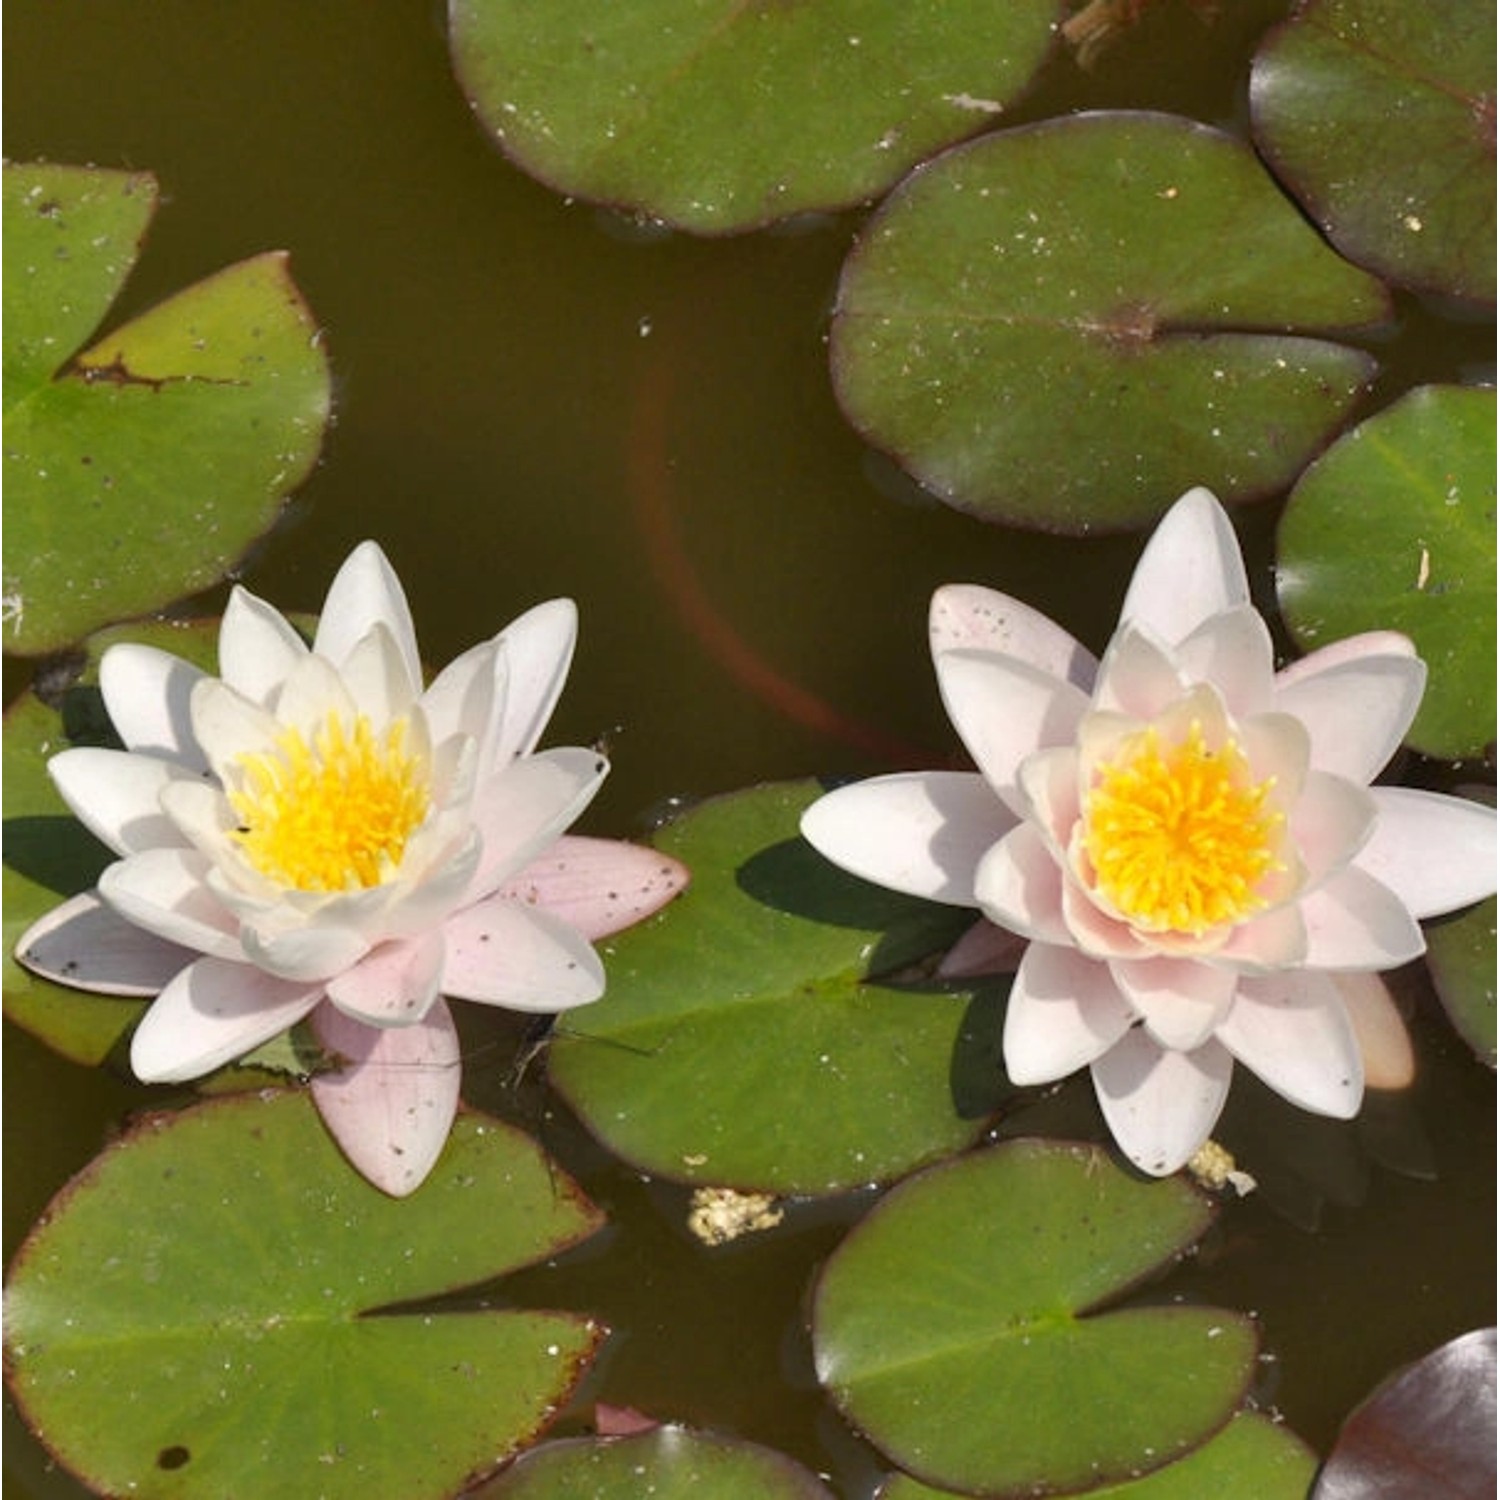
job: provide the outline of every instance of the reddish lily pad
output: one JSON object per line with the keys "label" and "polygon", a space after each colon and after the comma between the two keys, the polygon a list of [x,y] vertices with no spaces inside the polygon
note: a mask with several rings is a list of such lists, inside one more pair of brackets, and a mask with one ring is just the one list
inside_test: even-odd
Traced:
{"label": "reddish lily pad", "polygon": [[284,497],[301,482],[317,456],[329,411],[329,374],[315,326],[279,252],[265,253],[219,272],[79,351],[79,346],[102,320],[133,266],[158,197],[150,175],[51,165],[10,165],[4,168],[7,350],[5,362],[6,477],[9,527],[3,583],[6,649],[29,654],[54,650],[109,622],[143,613],[216,582],[276,516]]}
{"label": "reddish lily pad", "polygon": [[528,1138],[494,1120],[463,1114],[432,1177],[412,1196],[398,1201],[370,1188],[340,1157],[303,1094],[238,1096],[142,1120],[64,1188],[17,1254],[6,1290],[6,1367],[14,1397],[27,1422],[63,1464],[100,1493],[190,1498],[262,1494],[286,1481],[332,1500],[451,1495],[538,1435],[585,1371],[605,1330],[578,1315],[473,1304],[458,1310],[403,1310],[398,1305],[437,1297],[536,1262],[594,1233],[602,1216]]}
{"label": "reddish lily pad", "polygon": [[743,5],[727,0],[639,0],[623,7],[608,0],[555,0],[541,8],[521,0],[455,0],[449,11],[454,66],[480,120],[519,166],[562,192],[627,208],[697,233],[716,234],[754,228],[797,213],[865,202],[885,190],[918,160],[989,125],[1026,86],[1051,49],[1056,0],[913,0],[898,6],[872,6],[865,0],[822,0],[816,5]]}
{"label": "reddish lily pad", "polygon": [[1122,1171],[1098,1148],[1026,1139],[932,1167],[894,1188],[837,1249],[818,1282],[812,1314],[818,1376],[849,1419],[901,1468],[928,1483],[969,1492],[1028,1494],[1075,1490],[1136,1477],[1182,1456],[1223,1428],[1242,1400],[1256,1361],[1253,1324],[1238,1314],[1177,1303],[1103,1311],[1105,1305],[1188,1251],[1212,1220],[1208,1203],[1180,1177],[1146,1183]]}
{"label": "reddish lily pad", "polygon": [[1251,85],[1252,119],[1257,140],[1270,165],[1347,258],[1402,286],[1494,304],[1496,259],[1494,59],[1496,12],[1493,0],[1454,5],[1445,0],[1310,0],[1267,40],[1254,61]]}
{"label": "reddish lily pad", "polygon": [[1207,484],[1225,501],[1252,499],[1284,487],[1335,431],[1375,370],[1369,355],[1318,336],[1380,321],[1389,306],[1380,283],[1337,258],[1287,202],[1244,144],[1189,120],[1144,113],[1098,113],[1002,132],[953,150],[912,173],[871,220],[843,269],[832,333],[831,357],[838,394],[856,428],[946,502],[986,518],[1061,532],[1144,525],[1193,484]]}

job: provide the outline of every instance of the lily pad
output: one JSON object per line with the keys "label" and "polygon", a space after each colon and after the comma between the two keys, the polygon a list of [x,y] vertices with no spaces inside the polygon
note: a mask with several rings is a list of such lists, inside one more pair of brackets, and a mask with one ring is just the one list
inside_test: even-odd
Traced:
{"label": "lily pad", "polygon": [[275,518],[284,497],[301,482],[316,458],[329,411],[329,374],[317,333],[280,251],[259,255],[207,278],[78,352],[79,346],[103,319],[135,261],[158,196],[150,175],[65,166],[13,165],[4,169],[6,483],[9,521],[3,584],[7,650],[31,654],[58,649],[103,624],[142,613],[215,582]]}
{"label": "lily pad", "polygon": [[1269,37],[1255,58],[1250,79],[1254,135],[1270,165],[1345,257],[1400,285],[1494,304],[1496,251],[1494,53],[1496,10],[1493,1],[1454,5],[1445,0],[1312,0]]}
{"label": "lily pad", "polygon": [[1312,1494],[1312,1500],[1401,1500],[1418,1494],[1425,1500],[1462,1500],[1496,1493],[1496,1332],[1491,1328],[1465,1334],[1390,1377],[1347,1419]]}
{"label": "lily pad", "polygon": [[716,1500],[833,1500],[832,1492],[809,1471],[783,1454],[756,1444],[666,1424],[627,1438],[569,1439],[548,1443],[521,1456],[485,1493],[488,1500],[635,1500],[645,1495],[660,1500],[699,1500],[706,1495]]}
{"label": "lily pad", "polygon": [[693,884],[659,919],[622,935],[605,948],[608,987],[603,1000],[572,1013],[550,1052],[550,1077],[585,1123],[615,1154],[653,1174],[684,1182],[780,1192],[825,1193],[895,1176],[973,1142],[985,1121],[960,1116],[953,1081],[965,1056],[998,1033],[999,1019],[986,1012],[973,1035],[965,1013],[983,1011],[971,991],[920,984],[901,987],[868,979],[947,948],[973,915],[884,891],[834,869],[798,837],[798,817],[822,790],[811,781],[761,787],[704,803],[665,829],[654,843],[692,868]]}
{"label": "lily pad", "polygon": [[1461,915],[1427,924],[1428,966],[1440,1000],[1454,1026],[1475,1053],[1492,1070],[1497,1065],[1496,939],[1497,899],[1493,896]]}
{"label": "lily pad", "polygon": [[1352,430],[1301,476],[1278,526],[1278,599],[1294,638],[1305,650],[1366,629],[1395,629],[1410,636],[1430,670],[1423,702],[1407,738],[1414,747],[1439,757],[1480,755],[1496,734],[1496,402],[1494,390],[1429,385],[1418,388]]}
{"label": "lily pad", "polygon": [[568,1247],[599,1228],[600,1214],[527,1137],[491,1119],[463,1114],[430,1180],[399,1202],[371,1189],[339,1156],[304,1094],[282,1093],[220,1100],[139,1122],[62,1191],[13,1262],[7,1293],[6,1358],[13,1394],[28,1422],[63,1464],[100,1493],[184,1497],[313,1492],[325,1497],[446,1497],[538,1435],[586,1368],[605,1330],[574,1314],[472,1305],[460,1310],[398,1308],[504,1274]]}
{"label": "lily pad", "polygon": [[[1222,1431],[1188,1456],[1139,1478],[1088,1490],[1091,1500],[1222,1500],[1306,1500],[1317,1466],[1313,1452],[1284,1426],[1254,1412],[1240,1411]],[[932,1488],[906,1475],[895,1476],[881,1488],[875,1500],[955,1500],[954,1493]]]}
{"label": "lily pad", "polygon": [[817,5],[738,4],[728,0],[659,0],[622,6],[607,0],[558,0],[541,8],[521,0],[457,0],[450,7],[451,48],[456,73],[481,122],[520,167],[563,193],[624,207],[696,233],[717,234],[754,228],[798,213],[861,203],[881,194],[918,160],[989,125],[1024,89],[1051,49],[1056,0],[917,0],[891,7],[860,0],[821,0]]}
{"label": "lily pad", "polygon": [[1105,111],[994,134],[949,152],[912,173],[873,217],[844,266],[833,323],[830,357],[840,401],[857,429],[947,503],[989,519],[1068,533],[1144,525],[1190,486],[1207,483],[1225,501],[1249,500],[1284,487],[1338,427],[1376,368],[1368,354],[1312,335],[1348,330],[1383,319],[1389,307],[1381,284],[1336,257],[1289,204],[1244,144],[1190,120],[1147,113]]}
{"label": "lily pad", "polygon": [[1103,1311],[1102,1307],[1188,1251],[1212,1220],[1208,1203],[1180,1177],[1147,1183],[1128,1175],[1097,1147],[1023,1139],[933,1167],[893,1189],[831,1256],[815,1290],[812,1332],[818,1376],[848,1418],[900,1467],[926,1482],[969,1492],[1038,1493],[1074,1490],[1135,1477],[1184,1455],[1225,1426],[1244,1395],[1256,1361],[1256,1331],[1243,1315],[1177,1303]]}

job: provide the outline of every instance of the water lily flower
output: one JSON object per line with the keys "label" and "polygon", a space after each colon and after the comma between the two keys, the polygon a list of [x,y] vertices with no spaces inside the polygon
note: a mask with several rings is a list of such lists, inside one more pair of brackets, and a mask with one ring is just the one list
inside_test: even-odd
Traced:
{"label": "water lily flower", "polygon": [[591,941],[654,912],[686,884],[683,866],[646,848],[564,835],[598,790],[609,765],[594,749],[534,749],[566,679],[576,635],[576,608],[565,598],[541,604],[454,661],[425,688],[411,615],[400,582],[378,545],[366,541],[347,558],[329,590],[311,648],[273,607],[238,586],[229,599],[219,636],[219,678],[157,648],[125,643],[108,649],[99,665],[103,700],[126,749],[72,748],[52,758],[48,770],[71,809],[117,856],[93,890],[62,904],[20,939],[19,961],[50,979],[106,993],[156,996],[131,1038],[131,1067],[145,1082],[194,1080],[306,1019],[338,1065],[313,1083],[314,1100],[348,1158],[376,1185],[399,1196],[417,1187],[438,1156],[458,1106],[460,1046],[444,995],[522,1011],[559,1012],[598,998],[605,974]]}
{"label": "water lily flower", "polygon": [[[1398,748],[1422,698],[1426,670],[1406,637],[1381,631],[1346,639],[1275,671],[1270,631],[1253,606],[1233,527],[1213,495],[1199,488],[1176,502],[1144,550],[1102,662],[1054,623],[1005,594],[972,585],[939,589],[929,619],[935,668],[947,712],[979,770],[887,775],[833,791],[806,811],[802,832],[831,861],[882,886],[982,911],[989,922],[1025,940],[1005,1019],[1003,1054],[1013,1082],[1039,1085],[1088,1065],[1106,1122],[1128,1158],[1152,1175],[1174,1172],[1206,1141],[1224,1103],[1236,1058],[1297,1106],[1337,1118],[1358,1112],[1364,1085],[1359,1042],[1336,976],[1389,970],[1425,951],[1419,920],[1472,903],[1495,890],[1495,812],[1454,796],[1369,784]],[[972,956],[1004,947],[982,929],[966,942]]]}

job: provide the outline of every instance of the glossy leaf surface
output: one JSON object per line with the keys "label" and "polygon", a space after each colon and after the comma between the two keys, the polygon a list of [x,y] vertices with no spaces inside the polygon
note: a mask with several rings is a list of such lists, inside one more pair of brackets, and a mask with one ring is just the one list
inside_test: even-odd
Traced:
{"label": "glossy leaf surface", "polygon": [[1206,484],[1227,502],[1258,497],[1286,484],[1327,439],[1374,371],[1369,355],[1317,336],[1381,320],[1387,306],[1381,285],[1334,256],[1288,203],[1245,146],[1194,122],[1155,114],[1100,112],[1002,132],[949,152],[911,174],[870,222],[843,269],[830,352],[840,399],[856,427],[942,499],[986,518],[1063,532],[1143,525],[1194,484]]}

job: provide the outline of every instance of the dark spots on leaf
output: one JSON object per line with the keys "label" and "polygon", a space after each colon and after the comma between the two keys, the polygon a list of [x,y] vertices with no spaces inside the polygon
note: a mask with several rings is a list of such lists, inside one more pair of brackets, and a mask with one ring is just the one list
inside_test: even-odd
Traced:
{"label": "dark spots on leaf", "polygon": [[184,1446],[174,1445],[163,1448],[157,1455],[156,1464],[159,1469],[167,1471],[175,1471],[185,1466],[191,1459],[190,1450]]}

